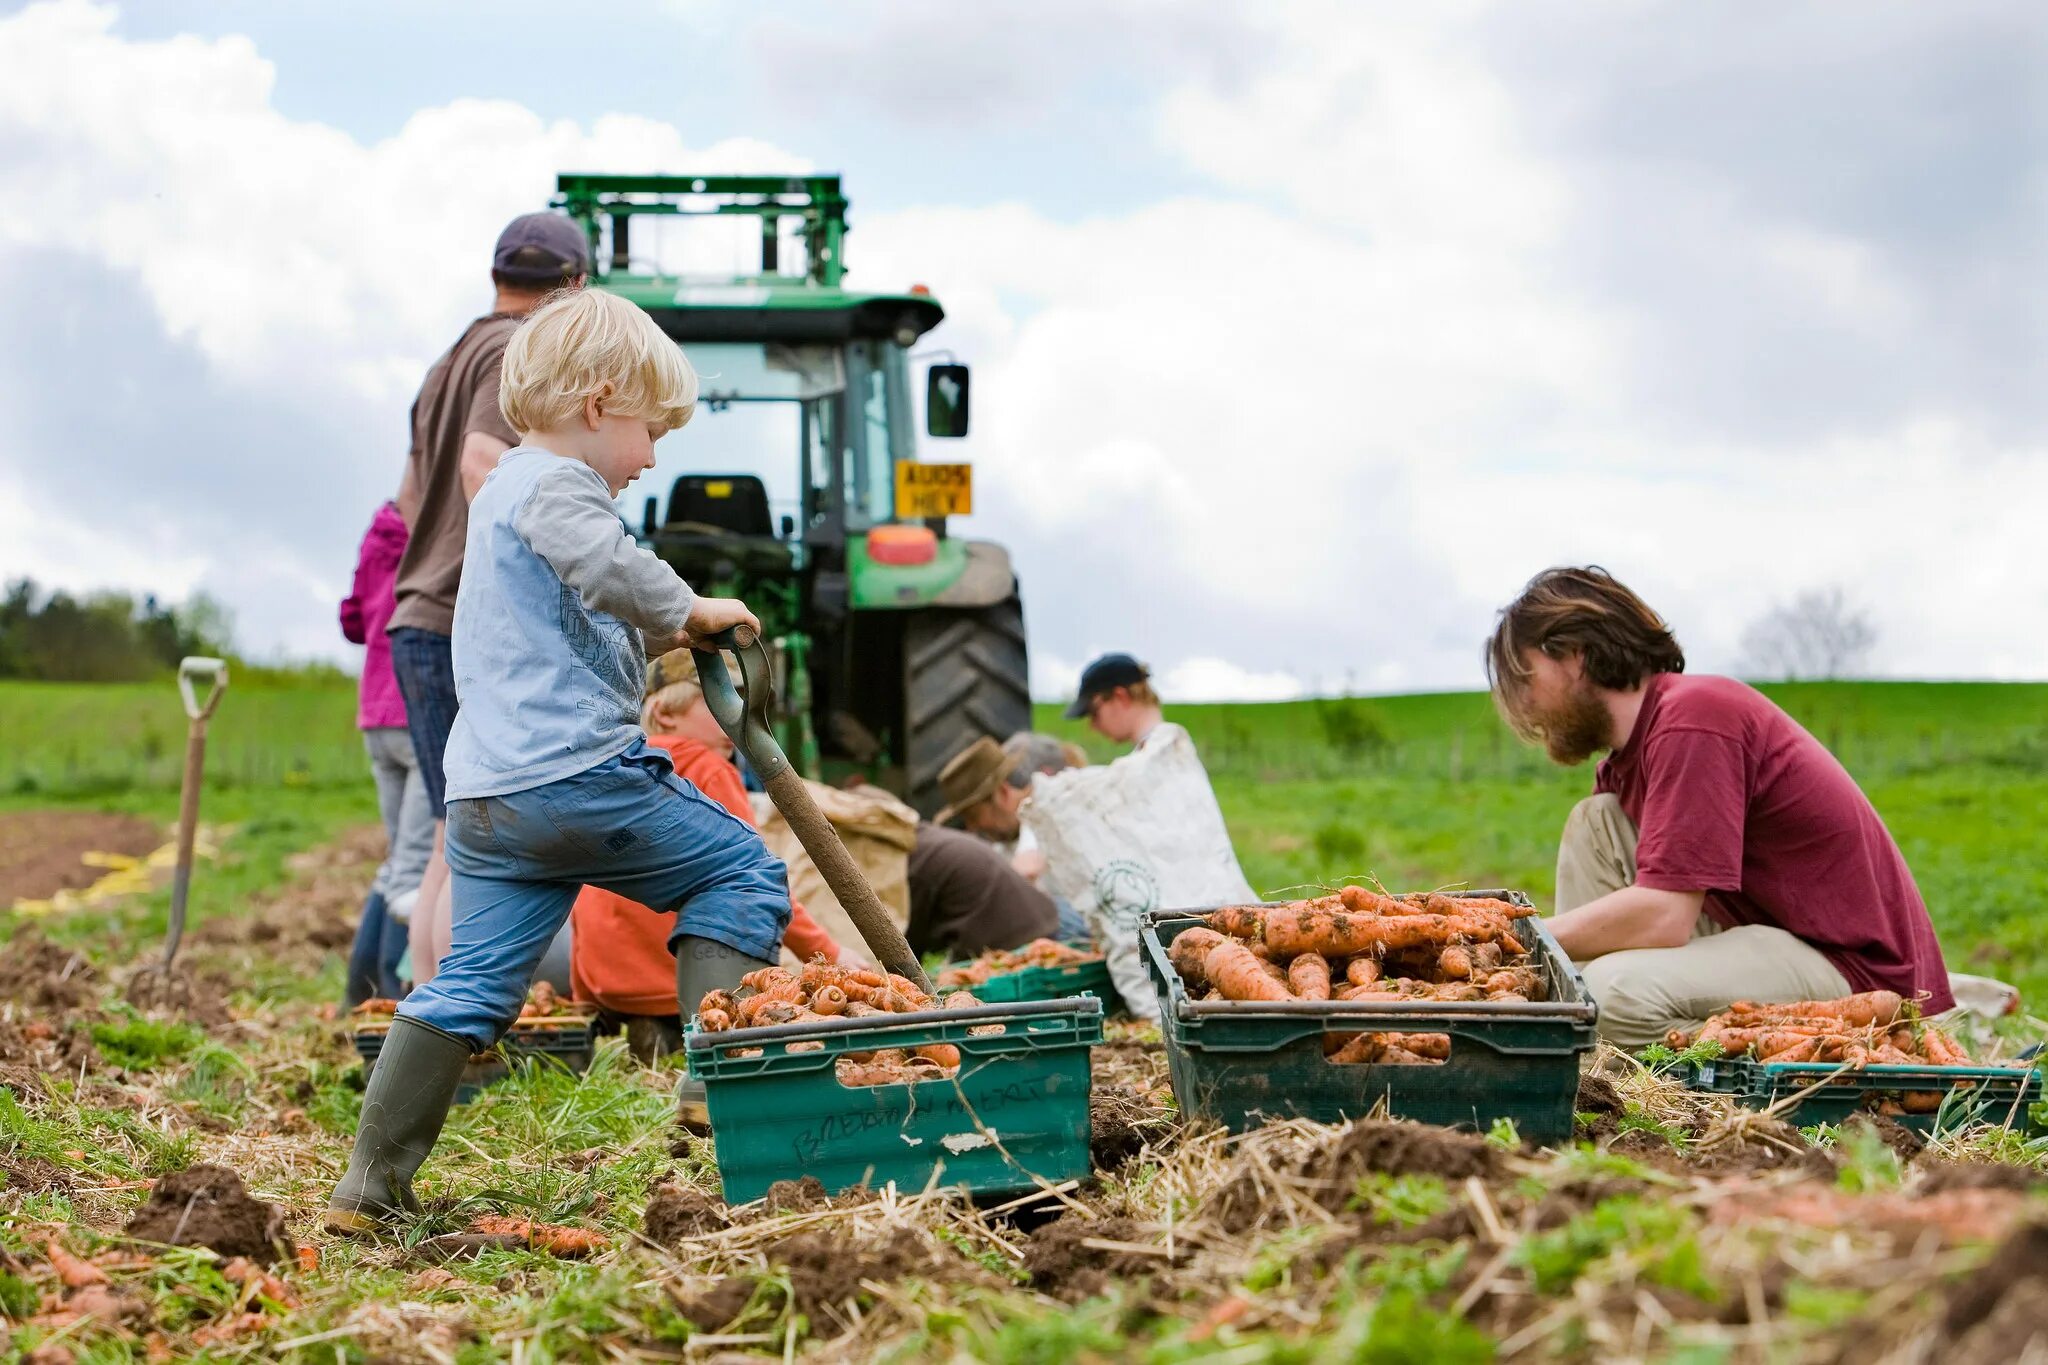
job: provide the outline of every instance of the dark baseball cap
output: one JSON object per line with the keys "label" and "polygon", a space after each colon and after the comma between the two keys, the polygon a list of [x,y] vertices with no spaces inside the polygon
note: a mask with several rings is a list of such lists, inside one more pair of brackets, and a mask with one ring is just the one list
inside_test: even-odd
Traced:
{"label": "dark baseball cap", "polygon": [[566,284],[589,271],[588,242],[582,229],[566,215],[548,211],[524,214],[507,225],[498,238],[493,257],[493,272],[515,282],[536,286]]}
{"label": "dark baseball cap", "polygon": [[1127,686],[1146,681],[1150,672],[1129,654],[1111,653],[1097,658],[1082,671],[1076,700],[1063,713],[1070,719],[1082,719],[1089,715],[1091,701],[1119,686]]}

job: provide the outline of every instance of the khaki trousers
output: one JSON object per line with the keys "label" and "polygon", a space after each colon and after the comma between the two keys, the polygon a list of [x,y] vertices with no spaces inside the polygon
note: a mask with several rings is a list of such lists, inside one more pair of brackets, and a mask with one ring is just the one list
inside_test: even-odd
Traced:
{"label": "khaki trousers", "polygon": [[[1600,1010],[1598,1035],[1619,1047],[1635,1050],[1661,1040],[1673,1028],[1692,1028],[1738,999],[1770,1002],[1836,998],[1852,993],[1849,983],[1817,948],[1774,926],[1750,925],[1721,930],[1703,915],[1691,942],[1680,948],[1624,950],[1577,964]],[[1567,820],[1558,854],[1556,908],[1568,911],[1635,882],[1637,831],[1612,794],[1597,794],[1578,803]]]}

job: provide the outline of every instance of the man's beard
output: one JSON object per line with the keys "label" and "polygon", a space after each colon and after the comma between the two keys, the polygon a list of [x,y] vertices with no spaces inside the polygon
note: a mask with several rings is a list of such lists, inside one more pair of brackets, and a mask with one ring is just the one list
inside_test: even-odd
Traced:
{"label": "man's beard", "polygon": [[1596,692],[1586,689],[1572,692],[1557,708],[1536,717],[1547,753],[1553,762],[1566,766],[1575,766],[1584,762],[1599,750],[1609,747],[1612,718]]}

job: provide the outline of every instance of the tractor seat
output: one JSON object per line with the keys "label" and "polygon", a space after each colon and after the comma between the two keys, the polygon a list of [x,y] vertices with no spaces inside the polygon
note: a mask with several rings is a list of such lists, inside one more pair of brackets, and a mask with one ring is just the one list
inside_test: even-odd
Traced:
{"label": "tractor seat", "polygon": [[766,491],[760,477],[743,474],[691,474],[675,479],[667,506],[666,527],[696,532],[773,539],[775,532]]}

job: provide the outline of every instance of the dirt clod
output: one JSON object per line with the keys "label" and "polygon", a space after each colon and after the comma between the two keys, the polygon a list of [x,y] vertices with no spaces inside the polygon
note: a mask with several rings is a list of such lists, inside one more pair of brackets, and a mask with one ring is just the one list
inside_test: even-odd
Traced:
{"label": "dirt clod", "polygon": [[2015,1230],[1976,1273],[1957,1281],[1946,1308],[1943,1334],[1948,1343],[1941,1356],[1946,1365],[1998,1365],[2030,1358],[2048,1348],[2048,1223],[2034,1223]]}
{"label": "dirt clod", "polygon": [[807,1175],[798,1178],[778,1181],[771,1184],[763,1197],[766,1212],[773,1214],[807,1212],[830,1207],[833,1198],[816,1177]]}
{"label": "dirt clod", "polygon": [[1625,1100],[1614,1084],[1606,1077],[1594,1072],[1587,1072],[1580,1077],[1575,1106],[1576,1112],[1620,1116],[1625,1110]]}
{"label": "dirt clod", "polygon": [[[1409,1121],[1369,1121],[1356,1122],[1295,1154],[1286,1169],[1275,1172],[1320,1206],[1335,1212],[1350,1198],[1360,1177],[1368,1173],[1434,1175],[1452,1182],[1492,1176],[1500,1169],[1501,1154],[1495,1147],[1476,1136]],[[1242,1232],[1268,1218],[1273,1205],[1266,1173],[1247,1169],[1223,1188],[1214,1200],[1215,1216],[1225,1231]]]}
{"label": "dirt clod", "polygon": [[1892,1151],[1902,1164],[1925,1150],[1926,1142],[1921,1136],[1889,1116],[1860,1112],[1846,1120],[1843,1126],[1845,1130],[1862,1127],[1874,1132]]}
{"label": "dirt clod", "polygon": [[100,974],[81,953],[49,941],[38,928],[32,926],[20,930],[6,942],[4,952],[0,952],[0,1000],[18,1003],[38,1012],[62,1013],[81,1008],[92,1002]]}
{"label": "dirt clod", "polygon": [[1033,1287],[1074,1303],[1102,1294],[1113,1282],[1127,1281],[1168,1268],[1167,1258],[1109,1249],[1089,1242],[1116,1242],[1147,1246],[1156,1239],[1129,1218],[1087,1219],[1068,1213],[1033,1232],[1026,1250],[1025,1268],[1030,1274]]}
{"label": "dirt clod", "polygon": [[709,1290],[686,1301],[681,1305],[682,1315],[704,1332],[715,1332],[727,1326],[744,1311],[755,1293],[755,1281],[748,1277],[728,1276],[717,1283]]}
{"label": "dirt clod", "polygon": [[1922,1167],[1913,1191],[1917,1194],[1928,1195],[1957,1190],[1990,1189],[2026,1191],[2048,1184],[2048,1172],[2038,1168],[1983,1161],[1965,1161]]}
{"label": "dirt clod", "polygon": [[729,1221],[722,1203],[697,1188],[666,1182],[651,1193],[644,1215],[643,1225],[646,1236],[658,1244],[672,1247],[680,1242],[729,1226]]}
{"label": "dirt clod", "polygon": [[296,1248],[286,1228],[283,1209],[249,1195],[239,1174],[224,1166],[201,1164],[159,1180],[127,1226],[126,1234],[139,1240],[174,1245],[207,1247],[224,1257],[244,1256],[263,1265],[296,1260]]}
{"label": "dirt clod", "polygon": [[[863,1280],[888,1283],[929,1268],[934,1260],[921,1237],[909,1228],[895,1227],[866,1242],[851,1242],[842,1234],[823,1231],[800,1231],[775,1244],[770,1259],[786,1270],[799,1310],[811,1313],[864,1296]],[[958,1264],[948,1266],[948,1272],[958,1276]]]}
{"label": "dirt clod", "polygon": [[1171,1123],[1157,1104],[1135,1089],[1123,1086],[1098,1086],[1091,1095],[1091,1154],[1095,1168],[1100,1171],[1115,1171],[1140,1154],[1149,1143],[1165,1136],[1171,1129]]}

